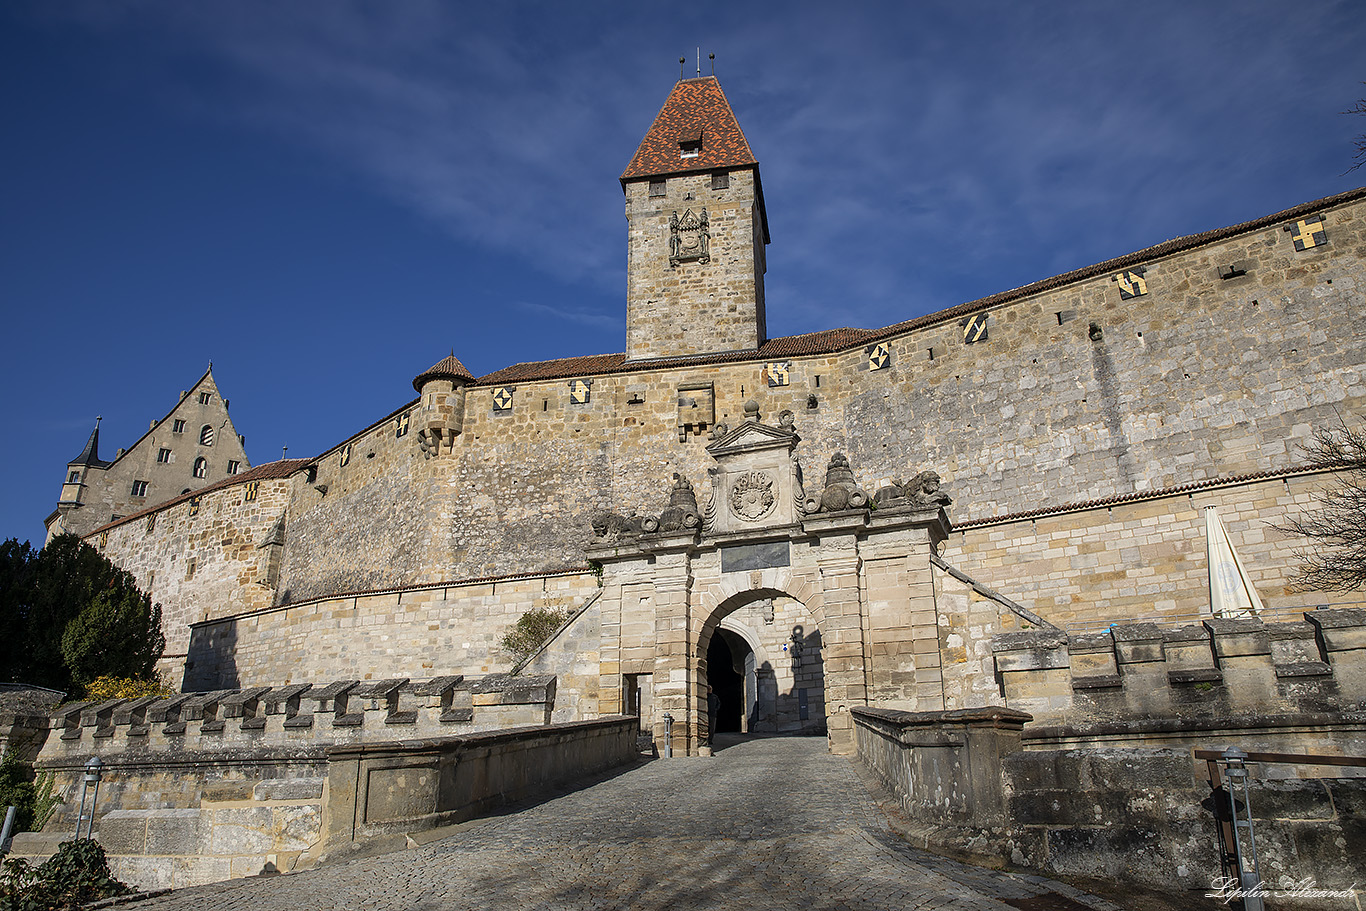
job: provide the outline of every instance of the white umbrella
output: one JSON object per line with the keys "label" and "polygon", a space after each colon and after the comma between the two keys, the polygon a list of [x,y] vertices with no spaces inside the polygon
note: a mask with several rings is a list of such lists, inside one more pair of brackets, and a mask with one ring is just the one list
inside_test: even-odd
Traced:
{"label": "white umbrella", "polygon": [[1262,611],[1262,604],[1248,575],[1232,546],[1224,526],[1215,507],[1205,507],[1210,599],[1212,615],[1226,619],[1253,619]]}

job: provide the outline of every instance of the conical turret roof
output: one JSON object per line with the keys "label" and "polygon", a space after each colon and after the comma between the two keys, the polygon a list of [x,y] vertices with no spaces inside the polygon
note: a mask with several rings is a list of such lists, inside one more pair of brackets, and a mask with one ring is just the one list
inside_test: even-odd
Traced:
{"label": "conical turret roof", "polygon": [[431,380],[444,378],[456,380],[474,381],[474,377],[453,353],[419,375],[413,381],[413,385],[416,391],[421,392],[423,384]]}
{"label": "conical turret roof", "polygon": [[758,165],[726,97],[715,77],[679,80],[674,87],[621,178],[622,182],[648,177]]}
{"label": "conical turret roof", "polygon": [[78,456],[68,464],[69,466],[106,467],[110,464],[99,459],[98,452],[98,439],[100,418],[97,418],[95,426],[84,448]]}

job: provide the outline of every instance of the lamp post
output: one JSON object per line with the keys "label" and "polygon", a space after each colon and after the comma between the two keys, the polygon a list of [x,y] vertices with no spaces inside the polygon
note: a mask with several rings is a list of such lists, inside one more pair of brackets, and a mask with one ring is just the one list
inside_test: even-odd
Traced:
{"label": "lamp post", "polygon": [[[1248,754],[1233,747],[1228,747],[1219,761],[1225,767],[1224,774],[1228,784],[1229,809],[1233,824],[1234,848],[1244,911],[1265,911],[1260,887],[1261,879],[1259,873],[1248,786],[1248,771],[1245,764]],[[1242,792],[1241,812],[1235,792],[1240,787]]]}
{"label": "lamp post", "polygon": [[[82,783],[80,814],[77,819],[76,836],[77,841],[81,838],[82,824],[88,819],[86,826],[86,838],[93,838],[93,822],[98,796],[98,791],[102,773],[102,763],[98,756],[94,756],[86,763]],[[86,815],[86,797],[93,784],[93,791],[91,795],[89,816]]]}
{"label": "lamp post", "polygon": [[672,726],[674,722],[674,718],[670,713],[666,712],[663,717],[666,729],[665,733],[664,758],[672,758]]}

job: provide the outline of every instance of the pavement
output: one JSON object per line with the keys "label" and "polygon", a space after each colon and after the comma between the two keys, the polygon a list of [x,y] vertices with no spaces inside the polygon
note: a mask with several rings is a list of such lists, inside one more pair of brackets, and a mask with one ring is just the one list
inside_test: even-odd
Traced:
{"label": "pavement", "polygon": [[513,909],[696,909],[725,907],[817,911],[941,909],[987,911],[1120,911],[1119,906],[1056,881],[975,867],[914,849],[894,834],[851,758],[829,755],[824,738],[719,739],[714,757],[646,761],[568,794],[503,815],[464,824],[446,838],[403,851],[282,875],[252,878],[180,890],[135,902],[135,911],[273,911]]}

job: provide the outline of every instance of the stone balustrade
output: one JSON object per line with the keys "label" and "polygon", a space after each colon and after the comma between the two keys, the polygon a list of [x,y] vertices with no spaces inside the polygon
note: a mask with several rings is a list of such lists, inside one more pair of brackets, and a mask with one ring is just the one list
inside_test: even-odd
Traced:
{"label": "stone balustrade", "polygon": [[51,713],[51,730],[42,754],[44,759],[80,755],[172,750],[210,750],[245,747],[343,744],[439,737],[515,726],[549,724],[556,693],[556,677],[495,675],[472,679],[457,675],[427,679],[343,680],[320,686],[305,684],[66,704]]}
{"label": "stone balustrade", "polygon": [[1077,725],[1122,719],[1151,718],[1186,719],[1366,711],[1366,609],[1319,609],[1304,613],[1305,621],[1269,624],[1249,619],[1209,619],[1198,625],[1169,628],[1150,623],[1114,624],[1105,633],[1070,636],[1058,631],[1030,631],[997,636],[993,641],[996,674],[1007,706],[1032,713],[1040,724]]}

